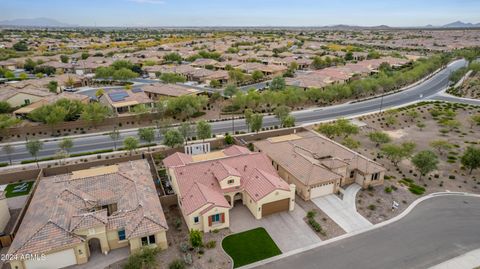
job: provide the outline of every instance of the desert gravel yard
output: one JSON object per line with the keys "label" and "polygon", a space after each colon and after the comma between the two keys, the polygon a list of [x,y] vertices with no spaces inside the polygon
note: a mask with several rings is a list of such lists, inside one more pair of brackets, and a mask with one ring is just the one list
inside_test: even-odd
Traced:
{"label": "desert gravel yard", "polygon": [[[374,224],[387,220],[399,214],[415,200],[424,195],[431,193],[448,191],[459,192],[480,193],[480,169],[473,170],[472,174],[461,164],[461,158],[467,147],[480,148],[480,125],[471,120],[473,115],[480,115],[480,107],[448,103],[436,102],[413,106],[383,113],[365,116],[358,118],[367,125],[361,128],[358,134],[351,135],[350,138],[358,142],[358,147],[354,150],[382,164],[387,170],[383,186],[372,187],[358,192],[356,199],[356,206],[359,213]],[[411,161],[410,157],[402,158],[396,166],[382,151],[382,144],[375,143],[369,138],[369,134],[375,131],[380,131],[388,134],[389,139],[388,144],[399,145],[406,142],[413,142],[415,146],[412,156],[421,151],[429,150],[437,156],[438,162],[436,169],[422,177]],[[392,210],[392,206],[394,202],[398,203],[398,208]],[[442,148],[435,145],[432,141],[444,147]],[[342,138],[336,138],[339,142],[343,142]]]}

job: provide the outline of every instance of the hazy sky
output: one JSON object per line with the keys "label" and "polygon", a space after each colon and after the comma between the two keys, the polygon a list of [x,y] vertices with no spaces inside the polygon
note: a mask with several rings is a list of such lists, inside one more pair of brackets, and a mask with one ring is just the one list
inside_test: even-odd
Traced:
{"label": "hazy sky", "polygon": [[172,0],[0,0],[0,20],[45,17],[56,19],[62,22],[87,26],[242,26],[318,26],[338,24],[344,24],[370,26],[384,24],[392,26],[417,26],[429,24],[440,25],[459,20],[476,23],[480,23],[480,0],[326,0]]}

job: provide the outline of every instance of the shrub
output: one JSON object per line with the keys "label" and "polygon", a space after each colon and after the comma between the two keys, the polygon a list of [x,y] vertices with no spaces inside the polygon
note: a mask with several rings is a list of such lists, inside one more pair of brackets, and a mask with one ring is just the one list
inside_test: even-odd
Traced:
{"label": "shrub", "polygon": [[376,211],[376,205],[372,204],[370,204],[367,208],[370,210],[374,211],[375,209]]}
{"label": "shrub", "polygon": [[179,246],[179,247],[181,251],[181,252],[186,253],[188,251],[189,247],[187,243],[185,242],[181,242]]}
{"label": "shrub", "polygon": [[392,188],[390,187],[385,187],[385,192],[387,193],[391,193],[392,192]]}
{"label": "shrub", "polygon": [[216,241],[214,240],[210,240],[212,241],[208,241],[205,245],[208,249],[211,249],[216,247]]}
{"label": "shrub", "polygon": [[193,263],[192,255],[190,253],[186,253],[183,257],[184,263],[188,265],[192,265]]}
{"label": "shrub", "polygon": [[202,246],[202,235],[200,231],[191,229],[189,236],[189,240],[192,247],[198,247]]}
{"label": "shrub", "polygon": [[169,264],[169,269],[183,269],[185,268],[185,264],[184,261],[180,260],[181,259],[177,259],[173,261]]}
{"label": "shrub", "polygon": [[129,257],[127,262],[124,266],[123,268],[126,269],[145,269],[156,268],[157,264],[156,255],[159,253],[160,249],[156,248],[145,247],[134,253]]}
{"label": "shrub", "polygon": [[423,187],[412,183],[411,185],[410,183],[409,189],[412,193],[417,195],[421,195],[425,192],[425,188]]}
{"label": "shrub", "polygon": [[312,210],[311,210],[307,212],[307,218],[310,218],[308,219],[313,218],[314,218],[316,214],[316,211]]}

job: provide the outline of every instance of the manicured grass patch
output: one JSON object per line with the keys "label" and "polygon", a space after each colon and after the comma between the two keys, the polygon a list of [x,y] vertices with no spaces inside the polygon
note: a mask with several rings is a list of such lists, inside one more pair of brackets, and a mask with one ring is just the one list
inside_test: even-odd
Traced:
{"label": "manicured grass patch", "polygon": [[233,259],[235,268],[272,257],[282,253],[278,247],[264,228],[257,228],[251,230],[227,236],[222,242],[222,246],[228,255]]}
{"label": "manicured grass patch", "polygon": [[5,197],[7,198],[19,196],[27,195],[30,191],[32,187],[34,182],[32,181],[28,181],[30,182],[13,183],[9,184],[5,189]]}

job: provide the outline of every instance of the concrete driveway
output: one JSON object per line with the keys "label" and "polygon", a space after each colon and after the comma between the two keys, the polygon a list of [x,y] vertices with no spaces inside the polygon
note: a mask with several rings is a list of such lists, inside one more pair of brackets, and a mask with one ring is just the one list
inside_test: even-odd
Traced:
{"label": "concrete driveway", "polygon": [[256,220],[246,206],[242,205],[237,205],[230,210],[230,228],[233,233],[237,233],[259,227],[265,228],[280,249],[283,253],[320,242],[321,240],[316,234],[307,224],[302,218],[306,216],[306,212],[296,204],[294,210],[290,212],[283,212],[270,215],[259,220]]}
{"label": "concrete driveway", "polygon": [[356,211],[355,199],[357,192],[362,188],[357,184],[353,184],[348,187],[345,191],[343,198],[343,200],[333,194],[320,197],[312,199],[312,202],[323,211],[331,218],[342,228],[348,233],[370,227],[373,225],[369,221],[362,216]]}

